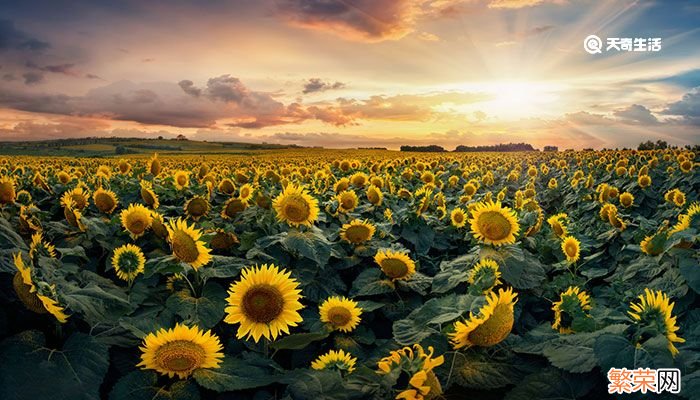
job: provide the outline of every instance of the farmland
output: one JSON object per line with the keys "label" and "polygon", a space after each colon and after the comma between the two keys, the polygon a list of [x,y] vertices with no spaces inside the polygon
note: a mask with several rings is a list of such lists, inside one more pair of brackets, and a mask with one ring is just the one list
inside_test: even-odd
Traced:
{"label": "farmland", "polygon": [[697,308],[700,285],[700,178],[697,153],[682,149],[500,153],[409,153],[378,150],[260,149],[202,143],[185,151],[165,148],[180,143],[153,141],[161,150],[121,143],[131,153],[115,155],[117,143],[65,144],[60,151],[99,158],[42,156],[15,147],[0,158],[0,376],[0,399],[197,399],[201,398],[280,399],[453,399],[606,398],[611,368],[679,368],[683,381],[679,398],[697,398],[700,387],[700,314]]}

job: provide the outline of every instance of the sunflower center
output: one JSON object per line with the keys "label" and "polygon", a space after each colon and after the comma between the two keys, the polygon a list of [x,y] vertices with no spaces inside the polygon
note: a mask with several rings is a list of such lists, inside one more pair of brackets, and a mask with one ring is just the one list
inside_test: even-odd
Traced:
{"label": "sunflower center", "polygon": [[383,260],[381,266],[382,269],[386,275],[393,279],[401,278],[405,276],[408,272],[408,266],[401,260],[393,258],[388,258]]}
{"label": "sunflower center", "polygon": [[363,225],[350,226],[346,231],[345,235],[348,240],[353,243],[361,243],[368,240],[370,232],[369,228]]}
{"label": "sunflower center", "polygon": [[494,241],[501,240],[507,237],[511,232],[511,226],[509,220],[499,212],[493,211],[488,211],[483,213],[479,216],[478,223],[480,230],[487,239]]}
{"label": "sunflower center", "polygon": [[133,214],[128,217],[127,222],[127,226],[129,231],[136,234],[140,234],[144,232],[146,228],[147,224],[146,220],[145,220],[144,216],[137,214],[135,215]]}
{"label": "sunflower center", "polygon": [[244,210],[245,208],[242,202],[238,199],[234,199],[228,203],[226,207],[225,212],[228,217],[232,218],[238,213]]}
{"label": "sunflower center", "polygon": [[199,345],[187,340],[177,340],[163,345],[157,350],[155,355],[156,363],[164,370],[178,372],[191,371],[198,368],[203,362],[206,354],[203,348]]}
{"label": "sunflower center", "polygon": [[554,221],[552,224],[553,231],[554,231],[556,235],[560,236],[564,234],[564,233],[563,229],[561,225],[558,221]]}
{"label": "sunflower center", "polygon": [[509,304],[500,304],[495,307],[491,316],[477,328],[469,334],[468,339],[470,342],[480,346],[492,346],[499,343],[507,337],[511,330],[514,322],[514,317],[512,309]]}
{"label": "sunflower center", "polygon": [[155,203],[155,199],[150,190],[146,189],[142,189],[141,192],[142,199],[143,199],[145,203],[149,205],[153,205]]}
{"label": "sunflower center", "polygon": [[261,323],[268,323],[276,319],[282,312],[284,308],[284,299],[280,291],[276,288],[270,285],[264,284],[259,284],[249,289],[243,297],[242,302],[243,311],[246,316],[256,322]]}
{"label": "sunflower center", "polygon": [[460,213],[456,213],[453,218],[456,223],[462,223],[464,220],[464,215]]}
{"label": "sunflower center", "polygon": [[368,192],[368,198],[371,203],[375,204],[379,202],[379,196],[377,192],[373,190],[373,191]]}
{"label": "sunflower center", "polygon": [[575,256],[577,251],[575,243],[571,242],[568,242],[565,246],[565,250],[567,255],[570,257],[571,257]]}
{"label": "sunflower center", "polygon": [[198,259],[199,253],[195,240],[186,233],[180,230],[177,230],[172,233],[171,241],[173,250],[177,258],[187,263],[191,263]]}
{"label": "sunflower center", "polygon": [[306,221],[310,214],[309,206],[304,199],[296,196],[289,198],[285,204],[283,208],[284,214],[288,219],[294,222],[302,222]]}
{"label": "sunflower center", "polygon": [[181,175],[177,177],[177,182],[180,186],[184,186],[187,182],[186,177]]}
{"label": "sunflower center", "polygon": [[337,306],[331,308],[328,312],[328,318],[332,325],[336,327],[341,327],[347,325],[352,319],[352,315],[350,311],[346,308]]}
{"label": "sunflower center", "polygon": [[86,199],[83,195],[77,194],[73,194],[71,197],[75,204],[77,209],[83,209],[86,205]]}
{"label": "sunflower center", "polygon": [[352,209],[355,207],[355,203],[353,198],[349,196],[344,196],[341,201],[341,204],[344,209]]}
{"label": "sunflower center", "polygon": [[205,199],[199,198],[194,198],[188,205],[187,212],[191,215],[197,217],[204,215],[207,211],[207,203]]}
{"label": "sunflower center", "polygon": [[100,193],[95,197],[95,201],[97,208],[104,212],[113,209],[114,205],[115,205],[113,199],[109,195],[104,193]]}

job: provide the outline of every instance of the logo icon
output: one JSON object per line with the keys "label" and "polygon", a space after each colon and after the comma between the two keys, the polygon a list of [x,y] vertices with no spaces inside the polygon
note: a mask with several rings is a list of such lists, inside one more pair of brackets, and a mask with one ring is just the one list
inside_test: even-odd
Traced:
{"label": "logo icon", "polygon": [[602,48],[603,44],[602,40],[596,35],[588,35],[584,40],[584,50],[591,54],[598,54],[602,52]]}

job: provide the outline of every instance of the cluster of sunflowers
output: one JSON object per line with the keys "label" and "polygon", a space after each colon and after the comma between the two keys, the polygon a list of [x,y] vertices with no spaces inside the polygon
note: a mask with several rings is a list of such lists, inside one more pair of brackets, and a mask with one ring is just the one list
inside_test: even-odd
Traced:
{"label": "cluster of sunflowers", "polygon": [[[697,154],[687,149],[668,150],[541,153],[412,154],[372,150],[252,152],[242,156],[158,156],[123,159],[3,158],[0,162],[0,270],[8,289],[0,316],[11,328],[1,330],[0,359],[12,369],[32,369],[16,350],[29,332],[39,331],[46,341],[30,351],[55,351],[67,354],[73,339],[103,350],[84,355],[106,363],[103,372],[77,370],[69,376],[84,385],[86,397],[141,398],[126,389],[142,381],[150,398],[197,398],[230,391],[244,398],[266,395],[293,398],[363,398],[432,399],[473,390],[519,399],[537,388],[542,397],[553,397],[576,381],[578,397],[596,398],[604,389],[595,385],[608,368],[645,365],[700,370],[700,349],[682,343],[700,339],[700,312],[695,309],[700,291],[698,172]],[[20,398],[16,386],[21,378],[0,378],[0,398]],[[565,352],[582,352],[569,362]],[[50,390],[60,393],[66,389],[59,383]]]}

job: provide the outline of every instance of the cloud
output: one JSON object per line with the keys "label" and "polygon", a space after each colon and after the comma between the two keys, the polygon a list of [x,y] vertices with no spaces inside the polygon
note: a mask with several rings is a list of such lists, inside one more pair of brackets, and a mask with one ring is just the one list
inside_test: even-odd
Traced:
{"label": "cloud", "polygon": [[30,61],[25,64],[27,68],[40,71],[61,74],[74,77],[78,77],[78,73],[74,70],[75,64],[69,63],[60,64],[52,65],[40,66]]}
{"label": "cloud", "polygon": [[548,2],[557,3],[561,3],[561,1],[553,0],[494,0],[490,0],[488,4],[489,9],[490,8],[515,9],[537,6]]}
{"label": "cloud", "polygon": [[27,72],[21,75],[24,79],[24,84],[29,85],[37,84],[43,81],[44,81],[44,74],[39,72]]}
{"label": "cloud", "polygon": [[682,121],[688,124],[695,125],[700,125],[700,87],[696,87],[684,95],[680,101],[675,102],[668,104],[666,109],[661,112],[662,114],[669,115],[673,115],[682,117]]}
{"label": "cloud", "polygon": [[16,28],[14,22],[6,19],[0,19],[0,51],[9,50],[17,50],[40,51],[50,48],[50,43],[39,40]]}
{"label": "cloud", "polygon": [[190,80],[181,80],[178,84],[186,94],[196,97],[199,97],[201,94],[201,89],[195,87],[193,82]]}
{"label": "cloud", "polygon": [[344,88],[345,84],[341,82],[337,81],[333,83],[329,82],[325,82],[319,78],[311,78],[304,84],[303,91],[304,94],[327,91],[328,90],[335,90]]}
{"label": "cloud", "polygon": [[655,124],[659,123],[657,117],[653,115],[649,109],[642,105],[637,104],[633,104],[621,110],[616,110],[613,114],[617,117],[628,122],[634,123],[645,124]]}

